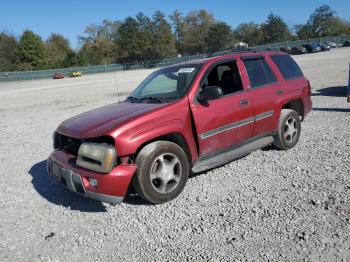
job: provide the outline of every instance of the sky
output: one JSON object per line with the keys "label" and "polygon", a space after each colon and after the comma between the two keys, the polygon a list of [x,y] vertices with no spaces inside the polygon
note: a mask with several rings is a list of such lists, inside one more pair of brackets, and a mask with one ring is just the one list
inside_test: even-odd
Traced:
{"label": "sky", "polygon": [[46,0],[34,0],[30,1],[22,0],[4,0],[0,6],[0,31],[5,31],[13,34],[19,37],[24,30],[29,29],[40,35],[45,40],[53,32],[62,34],[69,39],[72,47],[77,49],[79,46],[78,36],[83,33],[84,29],[92,23],[99,24],[105,19],[116,20],[123,20],[128,16],[135,16],[138,12],[142,12],[150,17],[157,9],[163,12],[167,15],[171,14],[174,10],[178,10],[185,15],[190,11],[194,10],[205,9],[213,13],[216,19],[226,22],[234,28],[241,23],[252,21],[258,23],[265,21],[267,16],[270,12],[282,16],[285,22],[291,26],[295,24],[305,23],[313,11],[318,7],[324,4],[328,4],[340,17],[350,20],[350,4],[349,0],[317,1],[319,0],[296,0],[292,1],[288,0],[249,0],[245,1],[221,0],[143,0],[100,0],[96,1],[86,0],[62,0],[58,1]]}

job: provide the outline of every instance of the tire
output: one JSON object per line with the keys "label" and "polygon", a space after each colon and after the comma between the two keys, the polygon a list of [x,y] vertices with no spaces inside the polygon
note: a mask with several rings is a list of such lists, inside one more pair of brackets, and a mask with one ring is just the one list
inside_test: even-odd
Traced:
{"label": "tire", "polygon": [[297,143],[299,139],[301,130],[301,122],[298,114],[296,111],[289,109],[282,109],[279,121],[278,130],[277,135],[274,136],[274,141],[273,145],[277,148],[283,150],[287,150],[294,147]]}
{"label": "tire", "polygon": [[142,197],[150,202],[157,204],[163,203],[171,200],[177,197],[182,191],[187,181],[189,173],[189,161],[185,152],[181,147],[174,143],[166,141],[156,141],[145,146],[138,154],[136,160],[137,170],[133,178],[133,185],[136,192]]}

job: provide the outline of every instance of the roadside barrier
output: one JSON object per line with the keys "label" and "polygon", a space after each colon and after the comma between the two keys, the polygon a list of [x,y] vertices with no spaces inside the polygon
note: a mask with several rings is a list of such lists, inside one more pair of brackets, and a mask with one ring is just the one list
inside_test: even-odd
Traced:
{"label": "roadside barrier", "polygon": [[349,77],[348,81],[347,94],[347,102],[349,102],[350,104],[350,62],[349,64]]}
{"label": "roadside barrier", "polygon": [[[94,65],[87,65],[85,66],[59,69],[39,70],[18,71],[10,72],[0,72],[0,81],[15,81],[39,79],[52,78],[54,74],[59,73],[63,74],[68,78],[72,72],[81,72],[82,75],[88,74],[103,73],[119,71],[133,70],[142,69],[159,68],[175,64],[192,60],[206,58],[209,54],[196,54],[198,55],[182,56],[157,60],[138,61],[132,62],[114,64]],[[332,42],[341,47],[345,41],[350,41],[350,34],[345,36],[325,37],[283,42],[249,47],[254,50],[264,50],[269,49],[278,50],[282,47],[288,47],[299,46],[304,44],[308,44],[328,42]]]}

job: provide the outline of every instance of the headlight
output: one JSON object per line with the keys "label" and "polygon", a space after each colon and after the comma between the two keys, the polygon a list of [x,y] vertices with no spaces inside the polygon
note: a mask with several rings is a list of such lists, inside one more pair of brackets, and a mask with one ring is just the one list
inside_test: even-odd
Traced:
{"label": "headlight", "polygon": [[113,169],[116,159],[116,151],[114,147],[110,145],[86,142],[85,142],[80,145],[78,152],[78,155],[76,163],[79,166],[95,171],[103,173],[109,173]]}

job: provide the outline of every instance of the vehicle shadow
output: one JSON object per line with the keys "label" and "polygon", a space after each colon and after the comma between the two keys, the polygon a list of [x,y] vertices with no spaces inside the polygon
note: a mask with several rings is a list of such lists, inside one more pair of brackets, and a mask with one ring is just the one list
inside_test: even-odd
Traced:
{"label": "vehicle shadow", "polygon": [[128,187],[131,189],[129,193],[128,191],[124,198],[123,202],[130,205],[140,205],[149,206],[156,205],[144,199],[140,196],[133,190],[131,185]]}
{"label": "vehicle shadow", "polygon": [[350,112],[350,108],[321,108],[315,107],[317,108],[312,108],[313,111],[318,111],[333,112]]}
{"label": "vehicle shadow", "polygon": [[317,90],[317,92],[316,93],[312,93],[312,96],[323,96],[340,97],[345,97],[347,93],[347,86],[331,86],[333,87],[328,87]]}
{"label": "vehicle shadow", "polygon": [[28,172],[32,177],[32,184],[35,189],[42,197],[46,199],[50,202],[54,204],[63,206],[72,210],[78,210],[82,212],[106,212],[105,206],[100,202],[89,199],[72,192],[60,184],[51,177],[49,175],[46,170],[47,160],[43,160],[33,165]]}

